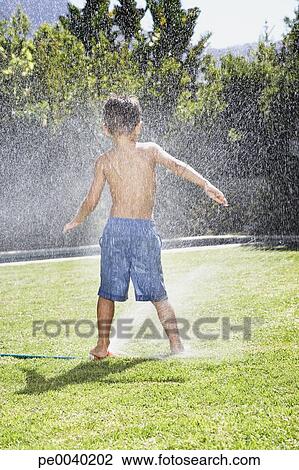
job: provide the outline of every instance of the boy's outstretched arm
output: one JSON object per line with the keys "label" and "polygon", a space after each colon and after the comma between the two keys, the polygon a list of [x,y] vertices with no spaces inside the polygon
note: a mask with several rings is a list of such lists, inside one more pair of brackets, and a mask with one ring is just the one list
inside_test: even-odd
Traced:
{"label": "boy's outstretched arm", "polygon": [[76,214],[72,221],[66,224],[63,231],[65,233],[70,230],[71,230],[82,223],[96,207],[99,201],[101,194],[103,190],[106,179],[104,173],[102,156],[96,160],[95,164],[93,181],[92,182],[88,192]]}
{"label": "boy's outstretched arm", "polygon": [[172,156],[161,147],[158,144],[152,143],[153,152],[156,164],[160,164],[168,169],[173,173],[190,181],[203,188],[206,193],[214,200],[218,203],[228,207],[228,203],[223,193],[213,185],[199,173],[186,163]]}

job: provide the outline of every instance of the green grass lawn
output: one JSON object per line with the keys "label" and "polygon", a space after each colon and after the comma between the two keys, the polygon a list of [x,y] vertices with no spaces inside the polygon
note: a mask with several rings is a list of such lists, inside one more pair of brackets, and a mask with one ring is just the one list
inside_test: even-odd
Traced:
{"label": "green grass lawn", "polygon": [[[298,303],[298,251],[266,251],[240,247],[225,247],[218,249],[202,249],[195,251],[163,252],[165,279],[170,299],[179,317],[192,323],[200,317],[218,317],[218,322],[202,329],[220,333],[218,340],[199,339],[191,331],[185,343],[189,357],[161,359],[152,357],[167,352],[167,341],[160,339],[112,339],[112,349],[123,352],[124,357],[108,359],[98,364],[87,360],[88,351],[95,344],[96,336],[84,337],[76,335],[72,326],[69,336],[47,337],[41,331],[32,336],[32,321],[37,320],[62,320],[95,319],[96,294],[98,285],[98,259],[87,259],[0,266],[1,289],[0,304],[0,352],[77,355],[79,359],[68,361],[43,359],[27,360],[0,358],[0,448],[13,449],[226,449],[298,449],[298,371],[296,364],[298,329],[296,310]],[[134,320],[134,332],[138,331],[145,319],[152,319],[160,332],[151,303],[136,303],[131,290],[130,297],[126,303],[117,303],[117,319],[129,318]],[[252,340],[244,341],[241,333],[233,333],[228,341],[222,338],[221,320],[228,316],[232,324],[240,324],[244,317],[252,317]]]}

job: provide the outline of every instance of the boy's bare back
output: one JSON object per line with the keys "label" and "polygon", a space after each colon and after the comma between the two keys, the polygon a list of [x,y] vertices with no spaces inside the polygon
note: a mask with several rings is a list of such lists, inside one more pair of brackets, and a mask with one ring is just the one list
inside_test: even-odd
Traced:
{"label": "boy's bare back", "polygon": [[149,143],[137,143],[127,148],[112,148],[98,158],[96,165],[99,167],[99,175],[100,179],[105,179],[109,186],[112,199],[112,206],[110,216],[115,217],[135,218],[148,219],[152,217],[155,200],[156,184],[156,174],[155,170],[156,166],[154,147]]}
{"label": "boy's bare back", "polygon": [[228,204],[222,192],[220,191],[188,164],[172,156],[157,144],[152,142],[146,143],[141,143],[127,139],[125,145],[116,145],[96,159],[94,175],[90,188],[75,217],[71,222],[65,225],[64,232],[72,229],[80,224],[94,209],[97,205],[101,196],[106,180],[109,186],[112,198],[112,206],[109,216],[116,217],[142,219],[152,219],[155,201],[156,185],[156,165],[161,165],[175,174],[203,188],[210,197],[220,204],[227,206]]}
{"label": "boy's bare back", "polygon": [[97,203],[106,181],[108,182],[111,194],[112,200],[111,216],[116,217],[150,219],[153,215],[153,210],[155,202],[156,186],[156,164],[162,165],[173,173],[186,179],[204,188],[209,195],[218,202],[226,205],[227,202],[222,193],[205,179],[196,171],[186,163],[173,157],[157,144],[151,142],[147,143],[134,142],[121,147],[113,147],[97,159],[94,183],[94,203]]}
{"label": "boy's bare back", "polygon": [[158,163],[173,173],[186,179],[202,188],[213,199],[220,204],[227,206],[227,201],[222,192],[220,191],[188,164],[172,156],[157,144],[152,142],[144,143],[137,142],[142,123],[139,105],[135,100],[124,98],[110,98],[104,106],[104,120],[103,129],[106,135],[112,138],[113,147],[100,156],[95,163],[94,176],[89,190],[73,220],[65,225],[64,229],[65,233],[81,224],[85,219],[95,208],[99,201],[106,181],[108,182],[112,199],[111,217],[138,219],[152,219],[155,200],[156,186],[156,177],[155,170]]}

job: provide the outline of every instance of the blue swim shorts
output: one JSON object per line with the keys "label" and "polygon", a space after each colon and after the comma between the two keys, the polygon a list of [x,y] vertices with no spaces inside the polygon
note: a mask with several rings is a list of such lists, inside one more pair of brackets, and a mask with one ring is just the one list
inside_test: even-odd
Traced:
{"label": "blue swim shorts", "polygon": [[156,229],[153,219],[137,219],[114,217],[110,217],[106,224],[100,239],[101,255],[100,271],[101,283],[98,291],[98,295],[104,298],[116,301],[125,301],[128,297],[128,291],[130,279],[132,280],[135,292],[135,299],[138,301],[157,301],[167,299],[167,294],[165,289],[161,261],[161,239]]}

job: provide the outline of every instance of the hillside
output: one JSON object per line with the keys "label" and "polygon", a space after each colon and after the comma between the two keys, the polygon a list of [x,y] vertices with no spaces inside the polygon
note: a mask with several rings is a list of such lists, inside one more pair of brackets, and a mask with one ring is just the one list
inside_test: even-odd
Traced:
{"label": "hillside", "polygon": [[67,6],[68,0],[42,0],[44,1],[36,0],[0,0],[0,19],[5,19],[9,18],[16,9],[18,5],[21,5],[29,17],[31,21],[32,29],[36,29],[39,25],[45,22],[53,23],[57,20],[60,15],[64,15],[67,11]]}
{"label": "hillside", "polygon": [[223,56],[229,53],[233,54],[235,56],[243,56],[247,57],[250,56],[250,52],[256,49],[259,43],[255,42],[253,43],[248,43],[241,45],[237,45],[229,47],[217,49],[215,48],[207,48],[206,52],[209,54],[213,55],[216,59],[220,59]]}

